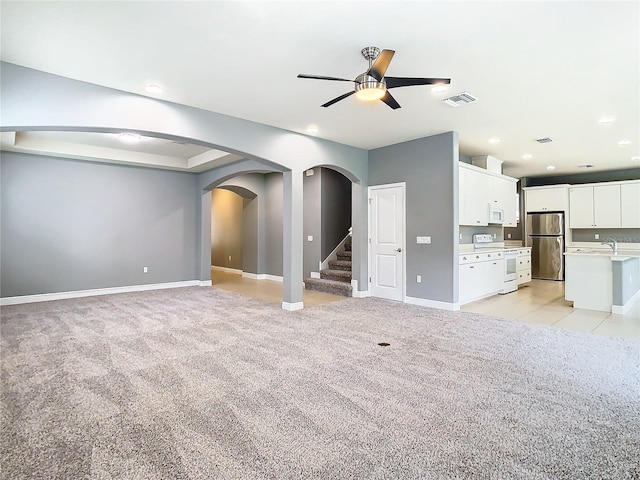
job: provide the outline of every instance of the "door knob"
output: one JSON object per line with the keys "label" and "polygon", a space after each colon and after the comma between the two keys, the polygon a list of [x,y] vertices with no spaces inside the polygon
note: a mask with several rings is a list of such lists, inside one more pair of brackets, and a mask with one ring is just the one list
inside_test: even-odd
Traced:
{"label": "door knob", "polygon": [[402,250],[401,248],[398,248],[394,251],[399,252],[403,251]]}

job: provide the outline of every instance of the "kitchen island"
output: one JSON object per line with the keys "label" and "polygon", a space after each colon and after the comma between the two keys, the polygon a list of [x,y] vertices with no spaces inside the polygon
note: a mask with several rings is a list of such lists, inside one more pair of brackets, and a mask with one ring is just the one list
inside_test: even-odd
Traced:
{"label": "kitchen island", "polygon": [[616,253],[611,251],[591,249],[578,249],[565,253],[565,299],[573,302],[575,308],[610,312],[618,314],[625,314],[640,296],[640,250],[621,250]]}

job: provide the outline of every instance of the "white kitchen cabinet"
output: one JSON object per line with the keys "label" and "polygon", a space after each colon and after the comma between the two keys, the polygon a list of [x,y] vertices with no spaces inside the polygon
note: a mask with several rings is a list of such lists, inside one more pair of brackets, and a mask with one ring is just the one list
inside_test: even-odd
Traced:
{"label": "white kitchen cabinet", "polygon": [[559,212],[568,211],[568,206],[567,185],[549,186],[551,187],[535,187],[525,188],[525,211],[530,212],[561,211]]}
{"label": "white kitchen cabinet", "polygon": [[461,163],[459,170],[459,225],[480,226],[487,226],[489,222],[489,203],[495,203],[504,211],[505,217],[502,226],[516,226],[516,186],[517,180],[506,176],[489,173],[480,168]]}
{"label": "white kitchen cabinet", "polygon": [[526,247],[524,248],[519,248],[517,255],[517,279],[518,285],[522,285],[531,281],[531,247]]}
{"label": "white kitchen cabinet", "polygon": [[459,214],[459,225],[466,225],[484,226],[488,225],[489,216],[488,205],[487,192],[489,188],[489,179],[488,175],[475,170],[464,168],[460,168],[459,173],[460,204],[461,208]]}
{"label": "white kitchen cabinet", "polygon": [[621,228],[640,228],[640,181],[636,182],[621,184]]}
{"label": "white kitchen cabinet", "polygon": [[620,184],[614,184],[612,185],[578,186],[569,188],[570,218],[570,228],[621,228],[621,188]]}
{"label": "white kitchen cabinet", "polygon": [[503,252],[494,252],[487,253],[476,253],[460,254],[459,259],[459,303],[464,304],[499,293],[502,289],[504,284],[504,267]]}

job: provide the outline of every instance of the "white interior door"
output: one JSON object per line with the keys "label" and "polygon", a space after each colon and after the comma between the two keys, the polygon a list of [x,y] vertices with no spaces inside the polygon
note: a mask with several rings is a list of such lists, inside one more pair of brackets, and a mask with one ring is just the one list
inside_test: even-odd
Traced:
{"label": "white interior door", "polygon": [[371,296],[404,301],[405,227],[405,184],[395,184],[393,185],[370,187],[369,191],[370,205],[369,209],[370,227],[370,256]]}

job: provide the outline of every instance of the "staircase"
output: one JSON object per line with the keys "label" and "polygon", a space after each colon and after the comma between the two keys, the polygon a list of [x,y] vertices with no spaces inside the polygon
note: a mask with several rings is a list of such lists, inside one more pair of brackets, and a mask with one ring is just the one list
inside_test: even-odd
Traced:
{"label": "staircase", "polygon": [[351,243],[345,243],[342,251],[337,252],[337,260],[329,261],[329,269],[321,270],[320,275],[321,279],[312,278],[308,278],[304,280],[306,290],[311,290],[320,291],[337,295],[352,297],[352,291],[351,281],[352,277],[352,258]]}

